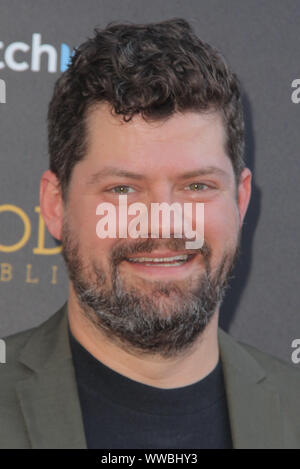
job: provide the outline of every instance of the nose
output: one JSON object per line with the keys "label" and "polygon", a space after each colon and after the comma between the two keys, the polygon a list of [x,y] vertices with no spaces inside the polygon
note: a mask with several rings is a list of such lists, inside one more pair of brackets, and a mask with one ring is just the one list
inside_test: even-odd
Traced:
{"label": "nose", "polygon": [[157,183],[151,187],[151,189],[147,203],[148,215],[148,226],[152,238],[161,238],[182,237],[183,217],[183,205],[174,197],[174,193],[171,185],[163,181],[157,181]]}
{"label": "nose", "polygon": [[151,203],[166,203],[170,205],[174,202],[174,197],[172,188],[171,184],[165,181],[161,181],[159,179],[156,183],[152,184],[151,188],[149,192],[148,202]]}

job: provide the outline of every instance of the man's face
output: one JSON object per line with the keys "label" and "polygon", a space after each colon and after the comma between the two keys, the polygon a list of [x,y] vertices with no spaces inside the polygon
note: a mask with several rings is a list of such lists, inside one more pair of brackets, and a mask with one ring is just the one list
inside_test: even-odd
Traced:
{"label": "man's face", "polygon": [[[175,355],[190,347],[202,332],[223,298],[228,278],[237,256],[240,237],[241,217],[236,197],[235,179],[232,165],[225,152],[223,123],[218,113],[201,114],[190,112],[183,114],[176,114],[164,122],[147,123],[139,116],[135,116],[128,124],[111,115],[109,106],[103,104],[92,110],[88,119],[88,149],[86,157],[74,166],[63,221],[62,238],[63,252],[73,286],[83,310],[94,325],[122,346],[145,353],[158,353],[163,356]],[[155,239],[151,238],[101,239],[96,235],[96,227],[99,217],[96,213],[96,208],[100,203],[108,202],[114,205],[118,214],[119,194],[126,193],[128,205],[141,201],[151,213],[151,203],[194,203],[199,202],[204,203],[204,244],[201,249],[189,250],[185,249],[185,239],[172,237]],[[186,254],[194,254],[186,260],[155,262],[151,261]],[[128,223],[133,216],[128,215]]]}

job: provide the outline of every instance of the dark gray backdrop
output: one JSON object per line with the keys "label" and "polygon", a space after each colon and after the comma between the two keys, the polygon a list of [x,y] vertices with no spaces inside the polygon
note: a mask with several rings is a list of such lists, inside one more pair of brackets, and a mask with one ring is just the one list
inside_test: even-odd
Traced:
{"label": "dark gray backdrop", "polygon": [[[61,256],[33,253],[38,241],[39,217],[35,209],[39,204],[39,183],[41,174],[48,166],[46,124],[47,108],[54,84],[60,73],[61,44],[66,44],[72,49],[88,37],[96,25],[102,27],[112,20],[142,22],[158,21],[178,16],[190,21],[201,38],[220,49],[242,81],[247,125],[247,164],[254,172],[253,196],[245,222],[242,248],[243,254],[235,272],[235,279],[221,311],[221,325],[234,336],[291,363],[291,341],[300,337],[299,304],[299,200],[300,106],[299,99],[292,100],[292,82],[300,77],[300,0],[164,0],[84,0],[0,0],[0,64],[0,78],[6,82],[6,104],[0,102],[0,206],[9,205],[29,219],[32,234],[23,247],[13,252],[4,252],[0,247],[0,337],[37,325],[54,313],[67,297],[67,277]],[[7,210],[0,212],[0,246],[14,245],[22,238],[24,231],[23,221],[17,213]],[[48,71],[48,54],[42,56],[39,72],[32,70],[32,34],[41,34],[41,43],[50,45],[57,51],[56,72]],[[9,57],[13,44],[20,41],[28,45],[27,50],[15,52],[15,61],[27,64],[29,69],[22,71],[13,70]],[[51,249],[57,245],[46,233],[44,246]],[[57,283],[52,283],[53,270],[57,269]]]}

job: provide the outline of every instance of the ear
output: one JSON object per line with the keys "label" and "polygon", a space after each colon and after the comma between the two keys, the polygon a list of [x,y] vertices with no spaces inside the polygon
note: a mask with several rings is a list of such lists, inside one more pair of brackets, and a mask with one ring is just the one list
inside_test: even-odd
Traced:
{"label": "ear", "polygon": [[63,204],[60,186],[58,179],[52,171],[48,170],[43,173],[41,178],[40,187],[40,210],[46,225],[51,235],[58,240],[61,240],[61,236],[63,213]]}
{"label": "ear", "polygon": [[240,178],[238,186],[238,207],[240,218],[240,227],[242,227],[244,218],[246,214],[250,199],[251,195],[251,186],[252,174],[249,168],[245,168],[242,172]]}

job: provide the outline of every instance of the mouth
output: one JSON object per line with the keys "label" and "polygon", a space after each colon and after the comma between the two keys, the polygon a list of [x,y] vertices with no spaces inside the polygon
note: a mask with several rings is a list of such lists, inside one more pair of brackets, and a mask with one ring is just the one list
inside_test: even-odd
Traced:
{"label": "mouth", "polygon": [[130,266],[131,269],[139,273],[157,277],[158,276],[177,276],[190,272],[197,254],[191,254],[163,255],[162,254],[152,255],[147,254],[143,255],[129,257],[125,259],[126,264]]}
{"label": "mouth", "polygon": [[179,266],[191,260],[196,254],[187,254],[185,255],[172,256],[160,257],[134,257],[126,259],[128,262],[142,264],[146,266],[157,267],[174,267]]}

